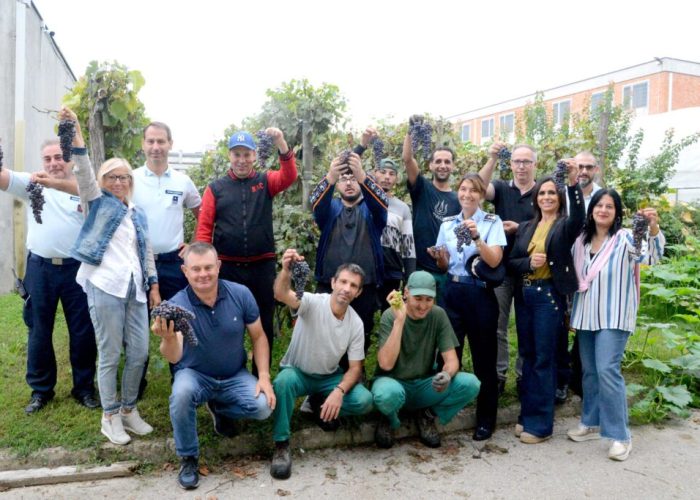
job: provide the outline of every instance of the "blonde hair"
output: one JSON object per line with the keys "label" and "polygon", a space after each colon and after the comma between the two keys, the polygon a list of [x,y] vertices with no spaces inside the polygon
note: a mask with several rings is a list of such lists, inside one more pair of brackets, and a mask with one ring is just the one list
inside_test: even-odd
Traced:
{"label": "blonde hair", "polygon": [[104,162],[99,169],[97,173],[97,180],[101,188],[105,188],[105,181],[104,177],[110,172],[118,168],[126,168],[130,177],[128,193],[126,197],[128,202],[132,196],[134,186],[133,175],[133,170],[128,161],[121,158],[113,158]]}

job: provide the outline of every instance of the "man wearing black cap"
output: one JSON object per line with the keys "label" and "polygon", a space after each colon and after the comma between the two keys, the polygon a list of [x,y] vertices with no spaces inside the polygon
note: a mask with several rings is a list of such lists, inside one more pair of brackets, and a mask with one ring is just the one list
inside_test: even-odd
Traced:
{"label": "man wearing black cap", "polygon": [[275,251],[272,218],[272,203],[274,196],[290,187],[298,175],[293,152],[288,146],[280,129],[269,128],[264,131],[271,137],[274,145],[279,151],[280,167],[278,171],[269,170],[261,172],[255,171],[256,145],[251,134],[244,131],[234,132],[229,141],[229,156],[231,167],[225,176],[214,181],[207,187],[203,195],[195,240],[212,243],[216,249],[222,262],[220,278],[242,284],[250,289],[258,305],[263,327],[272,353],[273,339],[273,328],[272,321],[274,310],[273,286],[275,277]]}
{"label": "man wearing black cap", "polygon": [[382,233],[381,239],[384,261],[384,283],[378,291],[378,298],[381,304],[382,311],[389,307],[385,299],[391,291],[399,289],[401,280],[406,281],[408,277],[416,268],[416,256],[411,211],[407,204],[394,196],[393,192],[398,179],[398,164],[394,159],[384,158],[373,173],[377,183],[384,191],[388,198],[388,209],[387,224]]}

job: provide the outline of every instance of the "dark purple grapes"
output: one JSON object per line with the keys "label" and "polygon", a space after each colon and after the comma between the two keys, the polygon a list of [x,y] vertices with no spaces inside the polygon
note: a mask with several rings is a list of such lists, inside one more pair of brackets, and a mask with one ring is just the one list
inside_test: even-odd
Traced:
{"label": "dark purple grapes", "polygon": [[431,125],[425,121],[423,117],[419,115],[415,115],[410,118],[409,125],[409,132],[411,139],[412,148],[415,155],[419,147],[421,148],[423,158],[426,162],[430,159],[431,153],[431,148],[432,134],[433,130]]}
{"label": "dark purple grapes", "polygon": [[649,224],[647,219],[643,215],[636,213],[632,219],[632,227],[634,246],[637,253],[640,254],[641,252],[643,242],[646,236],[647,231]]}
{"label": "dark purple grapes", "polygon": [[187,342],[190,346],[194,347],[198,346],[199,342],[191,325],[190,321],[195,319],[195,315],[190,311],[177,305],[171,303],[167,301],[163,301],[151,311],[151,318],[161,317],[169,321],[174,321],[174,325],[175,331],[180,331]]}
{"label": "dark purple grapes", "polygon": [[76,132],[75,129],[75,122],[71,120],[63,120],[59,122],[58,130],[58,134],[64,162],[70,162],[72,155],[72,143]]}
{"label": "dark purple grapes", "polygon": [[311,270],[307,262],[303,261],[295,261],[291,266],[292,281],[293,283],[297,299],[301,300],[307,283],[310,281]]}
{"label": "dark purple grapes", "polygon": [[509,170],[509,164],[512,153],[507,147],[503,147],[499,150],[498,155],[499,169],[504,172]]}
{"label": "dark purple grapes", "polygon": [[379,169],[380,163],[385,156],[384,151],[384,142],[380,139],[378,137],[374,137],[371,142],[372,147],[373,151],[375,168]]}
{"label": "dark purple grapes", "polygon": [[558,190],[564,190],[566,187],[566,182],[568,175],[568,167],[566,162],[560,160],[557,162],[555,170],[553,175],[554,181]]}
{"label": "dark purple grapes", "polygon": [[463,224],[461,223],[454,228],[454,232],[457,238],[457,251],[461,252],[463,246],[468,246],[472,243],[472,238],[470,230]]}
{"label": "dark purple grapes", "polygon": [[348,174],[352,173],[352,170],[350,169],[349,162],[352,151],[348,149],[342,151],[339,156],[340,160],[340,163],[347,166],[347,168],[343,170],[342,174]]}
{"label": "dark purple grapes", "polygon": [[29,194],[29,199],[34,218],[37,223],[42,224],[42,218],[41,216],[45,200],[43,193],[43,185],[33,182],[31,182],[27,185],[26,190]]}
{"label": "dark purple grapes", "polygon": [[267,161],[272,155],[274,146],[272,136],[265,132],[265,130],[261,130],[256,133],[257,141],[257,155],[258,163],[261,168],[265,168]]}

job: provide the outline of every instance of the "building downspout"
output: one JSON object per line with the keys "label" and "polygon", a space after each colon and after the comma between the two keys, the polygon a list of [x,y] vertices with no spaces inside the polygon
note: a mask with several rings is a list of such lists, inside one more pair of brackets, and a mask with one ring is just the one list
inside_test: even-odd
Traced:
{"label": "building downspout", "polygon": [[[31,5],[30,0],[17,0],[16,11],[15,62],[14,129],[14,162],[13,166],[16,171],[25,171],[25,148],[26,132],[25,107],[26,46],[27,12]],[[15,199],[13,205],[14,263],[19,275],[24,277],[25,263],[26,221],[24,204],[19,200]]]}
{"label": "building downspout", "polygon": [[673,96],[673,79],[674,75],[671,71],[669,74],[668,93],[668,97],[667,112],[671,112],[672,110]]}

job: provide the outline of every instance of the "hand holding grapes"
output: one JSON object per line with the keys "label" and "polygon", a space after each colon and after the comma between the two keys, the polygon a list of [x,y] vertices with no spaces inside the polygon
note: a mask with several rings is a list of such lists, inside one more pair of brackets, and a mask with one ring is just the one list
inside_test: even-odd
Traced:
{"label": "hand holding grapes", "polygon": [[369,126],[362,134],[360,143],[362,147],[367,148],[370,144],[373,138],[379,137],[378,136],[377,130]]}
{"label": "hand holding grapes", "polygon": [[490,158],[495,159],[493,160],[498,159],[499,154],[502,149],[506,147],[506,144],[502,142],[498,141],[497,141],[493,143],[492,143],[488,150],[488,154]]}
{"label": "hand holding grapes", "polygon": [[355,178],[360,185],[365,181],[366,175],[362,166],[361,160],[359,156],[355,153],[351,153],[349,158],[349,162],[348,164],[352,174],[356,177]]}
{"label": "hand holding grapes", "polygon": [[646,218],[649,224],[649,230],[651,236],[656,236],[660,229],[658,222],[658,214],[655,208],[643,208],[637,212]]}
{"label": "hand holding grapes", "polygon": [[290,150],[284,136],[283,132],[278,128],[270,127],[265,129],[265,133],[269,135],[272,139],[273,143],[277,148],[281,154],[285,154]]}
{"label": "hand holding grapes", "polygon": [[59,120],[64,121],[70,121],[74,122],[75,126],[75,134],[73,138],[72,146],[78,148],[85,148],[85,143],[78,118],[75,112],[74,112],[69,108],[63,106],[59,112]]}
{"label": "hand holding grapes", "polygon": [[156,335],[166,340],[173,340],[176,336],[174,322],[173,320],[167,320],[163,317],[159,316],[153,317],[153,322],[151,328],[152,332]]}
{"label": "hand holding grapes", "polygon": [[473,240],[478,240],[479,238],[479,234],[476,222],[474,220],[468,219],[464,221],[463,222],[463,223],[469,230],[471,234]]}
{"label": "hand holding grapes", "polygon": [[576,162],[573,158],[568,158],[563,160],[567,167],[567,172],[568,182],[569,186],[575,186],[578,181],[578,166]]}
{"label": "hand holding grapes", "polygon": [[397,290],[391,291],[386,298],[387,301],[390,305],[395,318],[401,321],[405,320],[406,314],[406,310],[405,305],[401,291]]}

